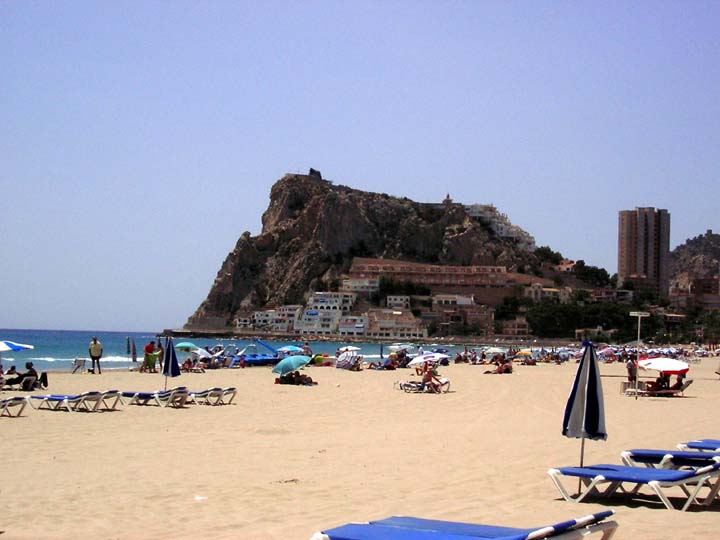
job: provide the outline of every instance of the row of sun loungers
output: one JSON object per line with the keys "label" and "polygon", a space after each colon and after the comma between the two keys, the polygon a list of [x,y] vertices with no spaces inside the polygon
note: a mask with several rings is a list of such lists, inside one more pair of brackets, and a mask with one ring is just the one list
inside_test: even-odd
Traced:
{"label": "row of sun loungers", "polygon": [[[622,452],[621,457],[624,465],[602,464],[579,467],[566,467],[549,469],[548,473],[564,499],[571,502],[579,502],[590,496],[608,497],[618,492],[631,496],[638,495],[640,489],[646,486],[654,492],[666,508],[685,511],[694,503],[705,506],[709,505],[717,499],[720,492],[720,440],[704,439],[678,444],[678,450],[635,449]],[[561,477],[572,477],[580,479],[583,488],[577,495],[573,495],[562,483]],[[678,486],[684,495],[678,506],[673,504],[665,490]],[[699,497],[703,487],[709,489],[703,498]]]}
{"label": "row of sun loungers", "polygon": [[117,390],[99,391],[91,391],[73,395],[60,394],[38,395],[26,397],[16,396],[0,400],[0,416],[20,416],[29,402],[34,409],[42,409],[72,412],[93,412],[117,410],[118,404],[125,404],[124,399],[128,399],[127,405],[147,405],[151,404],[163,407],[172,407],[181,408],[187,404],[210,405],[214,406],[231,404],[237,393],[237,389],[233,387],[222,388],[216,387],[198,391],[190,391],[185,387],[178,387],[167,390],[150,392],[121,392]]}

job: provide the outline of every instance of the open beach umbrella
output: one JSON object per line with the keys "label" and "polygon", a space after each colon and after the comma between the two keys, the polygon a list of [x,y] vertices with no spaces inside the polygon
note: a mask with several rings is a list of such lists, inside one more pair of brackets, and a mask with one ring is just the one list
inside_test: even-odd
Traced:
{"label": "open beach umbrella", "polygon": [[34,349],[34,346],[15,342],[7,340],[2,340],[0,343],[0,352],[13,351],[19,351],[23,350]]}
{"label": "open beach umbrella", "polygon": [[583,352],[566,406],[564,415],[562,433],[565,437],[582,439],[581,447],[580,466],[584,465],[584,453],[585,439],[600,440],[607,440],[605,424],[603,393],[596,351],[592,343],[587,342]]}
{"label": "open beach umbrella", "polygon": [[286,358],[277,363],[271,372],[281,375],[281,376],[301,368],[308,364],[311,360],[310,356],[300,355],[295,355]]}
{"label": "open beach umbrella", "polygon": [[655,358],[641,360],[637,363],[639,367],[646,370],[655,370],[670,375],[686,374],[690,367],[688,363],[675,359],[663,357],[657,357]]}
{"label": "open beach umbrella", "polygon": [[420,355],[414,358],[408,363],[408,367],[412,367],[423,364],[427,362],[431,362],[436,363],[442,360],[449,359],[449,355],[438,353],[425,353],[427,354]]}
{"label": "open beach umbrella", "polygon": [[172,337],[167,337],[165,345],[163,359],[163,367],[162,372],[165,376],[165,389],[167,389],[167,378],[180,376],[181,374],[174,345]]}
{"label": "open beach umbrella", "polygon": [[292,345],[287,345],[276,349],[279,351],[285,353],[303,352],[303,348],[298,346]]}
{"label": "open beach umbrella", "polygon": [[490,355],[499,354],[503,354],[507,351],[506,350],[501,348],[495,347],[490,347],[484,351],[485,353]]}
{"label": "open beach umbrella", "polygon": [[198,348],[196,345],[190,342],[181,342],[174,345],[175,350],[176,349],[188,352]]}
{"label": "open beach umbrella", "polygon": [[204,349],[200,348],[197,348],[189,352],[195,357],[202,359],[212,358],[214,356]]}
{"label": "open beach umbrella", "polygon": [[338,351],[342,353],[345,352],[354,352],[361,351],[361,348],[354,346],[346,346],[338,349]]}
{"label": "open beach umbrella", "polygon": [[0,343],[0,352],[13,351],[18,351],[30,349],[34,349],[34,346],[25,344],[23,344],[8,340],[2,340]]}

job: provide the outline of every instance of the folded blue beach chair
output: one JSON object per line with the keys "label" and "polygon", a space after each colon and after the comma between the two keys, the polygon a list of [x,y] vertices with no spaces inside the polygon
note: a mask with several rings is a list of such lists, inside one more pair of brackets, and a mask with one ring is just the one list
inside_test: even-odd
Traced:
{"label": "folded blue beach chair", "polygon": [[720,451],[720,439],[699,439],[683,443],[678,444],[677,447],[681,450],[686,450],[707,451],[716,452]]}
{"label": "folded blue beach chair", "polygon": [[[676,470],[603,464],[581,467],[567,467],[556,469],[551,469],[547,472],[565,500],[572,502],[579,502],[593,494],[606,498],[618,491],[631,495],[636,495],[642,486],[649,486],[668,509],[676,509],[665,494],[664,489],[679,486],[687,499],[679,510],[685,511],[694,501],[704,505],[709,505],[717,498],[720,487],[720,463],[715,462],[711,464],[697,469],[685,470]],[[573,497],[560,481],[561,476],[579,477],[586,490]],[[709,491],[704,500],[698,499],[699,491],[705,486],[709,487]],[[625,489],[624,484],[633,485],[632,489]],[[607,484],[602,492],[598,487]]]}
{"label": "folded blue beach chair", "polygon": [[657,468],[672,468],[691,467],[698,468],[710,465],[714,462],[720,462],[720,452],[705,452],[673,450],[633,449],[621,452],[621,458],[624,464],[630,466],[643,466]]}
{"label": "folded blue beach chair", "polygon": [[316,533],[310,540],[484,540],[537,540],[547,538],[558,540],[579,539],[591,534],[600,534],[600,540],[610,540],[618,526],[615,521],[605,521],[614,511],[605,511],[576,519],[538,528],[515,528],[423,519],[419,518],[397,516],[377,521],[362,523],[353,523]]}
{"label": "folded blue beach chair", "polygon": [[[0,416],[19,417],[22,413],[26,406],[28,402],[27,397],[15,396],[0,400]],[[15,414],[13,414],[13,409],[17,409],[19,407]]]}

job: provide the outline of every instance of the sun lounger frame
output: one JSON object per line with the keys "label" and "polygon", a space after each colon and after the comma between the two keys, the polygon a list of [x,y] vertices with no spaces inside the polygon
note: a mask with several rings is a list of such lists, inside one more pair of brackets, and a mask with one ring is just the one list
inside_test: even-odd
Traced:
{"label": "sun lounger frame", "polygon": [[[677,480],[641,480],[637,478],[633,479],[608,479],[602,474],[597,474],[592,477],[581,476],[565,473],[555,468],[549,469],[548,473],[558,490],[566,501],[573,502],[580,502],[590,495],[596,495],[602,497],[608,497],[619,491],[629,495],[636,495],[643,485],[650,487],[668,509],[676,509],[663,490],[670,487],[680,487],[687,497],[686,502],[677,510],[684,511],[694,502],[706,506],[712,503],[717,497],[720,490],[720,462],[693,470],[691,475],[685,475]],[[585,488],[582,492],[575,496],[571,495],[559,479],[563,476],[569,476],[580,479]],[[701,488],[706,485],[710,490],[704,500],[698,497]],[[634,484],[633,489],[626,489],[623,484]],[[624,467],[626,466],[597,465],[596,467]],[[643,467],[626,467],[629,469],[648,470]],[[573,467],[573,469],[583,469],[590,470],[591,467]],[[605,484],[609,484],[603,490],[598,487]],[[657,471],[665,473],[673,471]],[[676,473],[682,474],[683,470]],[[710,480],[714,478],[714,483]]]}
{"label": "sun lounger frame", "polygon": [[[16,417],[20,417],[28,403],[27,397],[15,396],[0,400],[0,416]],[[19,406],[19,410],[14,414],[12,413],[12,409],[17,409]]]}
{"label": "sun lounger frame", "polygon": [[[81,394],[73,395],[63,395],[53,394],[42,396],[30,396],[30,403],[35,409],[60,410],[64,410],[68,412],[77,412],[81,411],[90,412],[97,412],[103,397],[103,393],[98,391],[89,391]],[[33,405],[37,402],[37,406]]]}
{"label": "sun lounger frame", "polygon": [[176,387],[164,391],[144,392],[123,392],[121,396],[129,398],[128,405],[146,405],[153,403],[160,407],[169,407],[180,408],[184,407],[189,397],[189,393],[186,387]]}
{"label": "sun lounger frame", "polygon": [[720,452],[706,452],[670,450],[633,449],[621,452],[621,459],[625,465],[633,467],[642,467],[666,469],[677,469],[683,467],[688,467],[699,468],[716,462],[720,462]]}

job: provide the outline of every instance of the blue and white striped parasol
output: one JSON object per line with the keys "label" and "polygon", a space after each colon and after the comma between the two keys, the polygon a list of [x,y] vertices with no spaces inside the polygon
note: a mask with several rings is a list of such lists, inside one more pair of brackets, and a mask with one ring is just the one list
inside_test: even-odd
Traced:
{"label": "blue and white striped parasol", "polygon": [[592,343],[586,341],[584,350],[565,409],[562,434],[570,438],[582,438],[580,466],[583,466],[584,456],[584,445],[585,439],[600,440],[606,440],[605,419],[603,393],[596,351]]}

